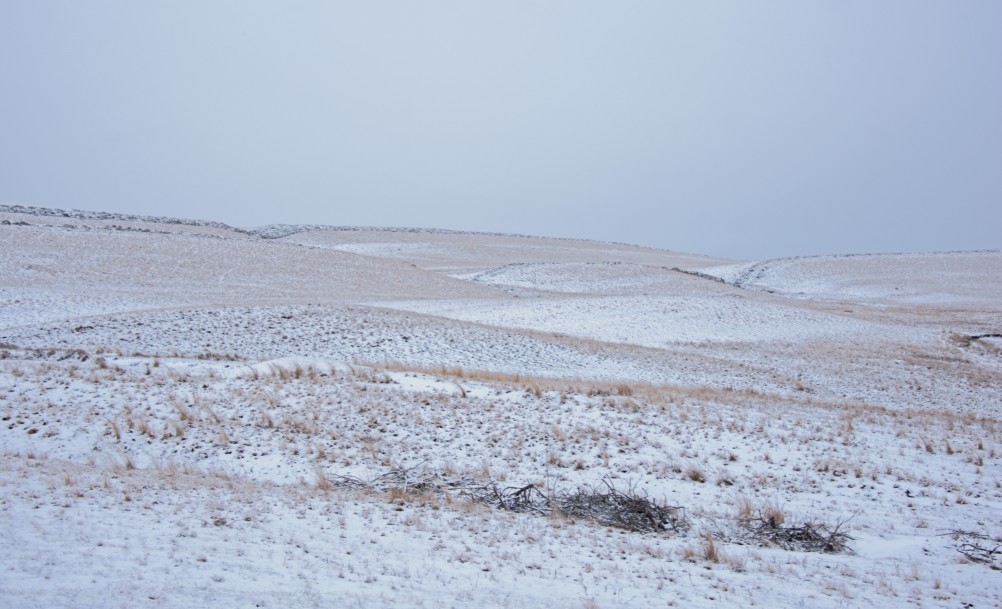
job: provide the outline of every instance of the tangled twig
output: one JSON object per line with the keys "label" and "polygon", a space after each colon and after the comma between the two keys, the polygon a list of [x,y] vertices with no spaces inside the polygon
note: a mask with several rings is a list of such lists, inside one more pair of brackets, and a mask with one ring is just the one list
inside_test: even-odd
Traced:
{"label": "tangled twig", "polygon": [[972,562],[984,564],[997,568],[996,557],[1002,556],[1002,536],[993,537],[987,534],[961,530],[952,530],[942,535],[951,536],[956,543],[956,549],[965,557]]}

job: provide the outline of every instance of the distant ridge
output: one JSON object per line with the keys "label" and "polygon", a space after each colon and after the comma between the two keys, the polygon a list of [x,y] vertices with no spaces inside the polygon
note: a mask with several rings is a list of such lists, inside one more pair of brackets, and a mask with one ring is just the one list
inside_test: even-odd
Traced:
{"label": "distant ridge", "polygon": [[563,237],[549,237],[510,233],[410,227],[376,227],[342,226],[318,224],[273,224],[247,229],[238,228],[221,222],[196,220],[164,216],[156,216],[70,209],[63,209],[10,204],[0,204],[0,213],[12,213],[45,217],[61,217],[69,219],[111,221],[129,221],[217,228],[269,239],[277,239],[306,232],[322,231],[371,232],[392,232],[422,234],[478,235],[500,237],[533,238],[578,241],[595,241],[590,239]]}
{"label": "distant ridge", "polygon": [[273,224],[247,230],[246,233],[268,239],[276,239],[306,232],[323,231],[368,232],[391,232],[421,234],[465,235],[477,235],[482,236],[564,240],[583,241],[594,241],[589,239],[558,237],[548,237],[511,233],[476,231],[468,231],[445,229],[409,227],[373,227],[343,226],[312,224]]}
{"label": "distant ridge", "polygon": [[163,224],[170,224],[217,228],[242,233],[247,233],[247,231],[220,222],[195,220],[161,216],[150,216],[105,212],[98,212],[74,209],[70,210],[19,205],[0,204],[0,213],[12,213],[48,217],[62,217],[70,219],[111,221],[136,221]]}
{"label": "distant ridge", "polygon": [[[652,250],[673,251],[660,248],[630,243],[573,237],[560,237],[498,232],[409,227],[342,226],[318,224],[272,224],[248,229],[238,228],[221,222],[196,220],[162,216],[147,216],[143,215],[41,207],[6,204],[0,204],[0,213],[12,213],[48,217],[63,217],[69,219],[111,221],[125,221],[215,228],[258,237],[265,239],[278,239],[306,232],[323,231],[368,232],[390,232],[420,234],[461,235],[520,238],[525,239],[543,239],[559,241],[577,241],[636,247]],[[699,256],[706,256],[702,254],[693,254]]]}

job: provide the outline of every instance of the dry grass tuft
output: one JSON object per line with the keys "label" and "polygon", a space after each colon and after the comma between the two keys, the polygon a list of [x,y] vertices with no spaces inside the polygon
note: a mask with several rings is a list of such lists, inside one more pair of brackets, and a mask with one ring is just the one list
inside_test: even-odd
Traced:
{"label": "dry grass tuft", "polygon": [[684,474],[686,478],[694,482],[703,483],[706,481],[706,474],[702,467],[696,464],[691,464],[686,467]]}
{"label": "dry grass tuft", "polygon": [[704,531],[701,541],[698,546],[689,545],[682,549],[682,555],[683,559],[693,562],[703,561],[716,564],[721,562],[726,559],[718,546],[713,535]]}

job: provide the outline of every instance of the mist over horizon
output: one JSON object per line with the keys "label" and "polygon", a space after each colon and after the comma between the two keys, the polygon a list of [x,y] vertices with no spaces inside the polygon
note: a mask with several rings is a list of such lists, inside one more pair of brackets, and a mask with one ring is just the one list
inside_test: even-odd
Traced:
{"label": "mist over horizon", "polygon": [[992,77],[1002,46],[994,25],[1002,21],[1002,6],[994,2],[813,4],[779,1],[741,5],[633,1],[613,6],[597,2],[459,4],[442,1],[417,5],[312,3],[281,8],[265,2],[136,4],[103,0],[82,4],[59,0],[45,3],[7,3],[0,10],[0,76],[8,93],[0,101],[0,201],[15,204],[217,220],[238,226],[309,223],[356,226],[410,226],[615,241],[741,259],[840,253],[968,250],[1002,248],[996,228],[1002,221],[1002,80]]}

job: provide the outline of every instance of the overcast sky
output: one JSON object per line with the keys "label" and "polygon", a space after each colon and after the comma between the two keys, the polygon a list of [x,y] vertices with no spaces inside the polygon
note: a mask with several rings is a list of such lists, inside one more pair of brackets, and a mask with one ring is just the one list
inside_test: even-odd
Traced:
{"label": "overcast sky", "polygon": [[0,202],[219,220],[242,228],[274,223],[436,227],[612,240],[743,259],[822,253],[999,248],[1002,240],[1002,2],[957,0],[705,1],[520,1],[332,2],[3,0],[0,4]]}

